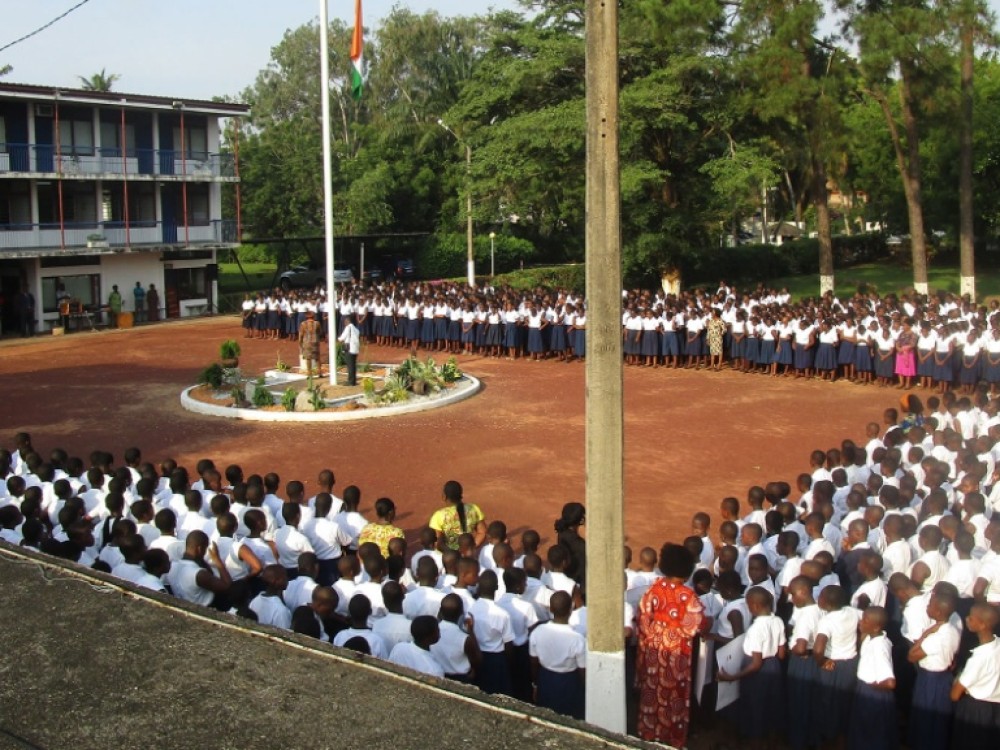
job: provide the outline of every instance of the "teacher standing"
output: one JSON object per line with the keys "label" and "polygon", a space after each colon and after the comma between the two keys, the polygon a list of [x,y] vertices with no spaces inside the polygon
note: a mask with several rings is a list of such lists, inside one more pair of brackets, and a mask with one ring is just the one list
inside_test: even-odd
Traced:
{"label": "teacher standing", "polygon": [[693,639],[701,631],[704,622],[703,607],[696,593],[685,584],[694,569],[694,560],[690,552],[682,546],[668,543],[661,548],[659,564],[663,577],[656,580],[641,599],[637,616],[638,636],[636,683],[639,690],[638,734],[642,739],[664,743],[676,747],[686,747],[689,722]]}

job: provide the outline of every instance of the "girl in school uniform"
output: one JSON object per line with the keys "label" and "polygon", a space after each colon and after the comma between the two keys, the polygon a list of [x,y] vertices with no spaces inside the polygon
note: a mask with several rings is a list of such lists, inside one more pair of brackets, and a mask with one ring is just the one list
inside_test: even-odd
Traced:
{"label": "girl in school uniform", "polygon": [[420,342],[423,347],[429,350],[433,350],[435,346],[436,337],[434,320],[435,308],[433,301],[428,296],[420,308]]}
{"label": "girl in school uniform", "polygon": [[934,379],[938,382],[939,392],[943,393],[949,389],[954,378],[953,358],[955,347],[955,342],[953,336],[954,331],[950,324],[946,324],[937,331],[937,338],[934,350]]}
{"label": "girl in school uniform", "polygon": [[466,301],[463,306],[461,324],[461,339],[464,353],[468,355],[472,354],[475,341],[475,314],[470,303]]}
{"label": "girl in school uniform", "polygon": [[937,335],[929,321],[924,320],[920,324],[917,340],[916,354],[917,366],[917,374],[921,388],[931,389],[933,385],[934,373],[934,354]]}
{"label": "girl in school uniform", "polygon": [[647,308],[644,312],[641,321],[642,330],[641,347],[641,356],[645,366],[657,367],[661,347],[659,325],[659,320],[655,317],[651,308]]}
{"label": "girl in school uniform", "polygon": [[635,310],[629,309],[624,312],[622,317],[623,333],[623,350],[625,365],[637,364],[640,352],[642,332],[642,321],[641,317]]}
{"label": "girl in school uniform", "polygon": [[485,343],[488,355],[499,358],[500,354],[502,340],[501,319],[501,314],[493,304],[490,304],[487,311],[487,317]]}
{"label": "girl in school uniform", "polygon": [[249,338],[253,337],[254,318],[254,309],[255,305],[249,294],[246,294],[242,303],[242,327],[244,331],[244,337]]}
{"label": "girl in school uniform", "polygon": [[873,321],[866,330],[863,326],[859,326],[855,350],[855,365],[857,376],[857,382],[869,385],[872,381],[872,375],[874,370],[871,352],[874,336],[877,331],[877,324]]}
{"label": "girl in school uniform", "polygon": [[804,316],[799,321],[792,334],[793,350],[793,364],[796,378],[804,377],[808,378],[812,376],[814,361],[815,337],[814,328]]}
{"label": "girl in school uniform", "polygon": [[686,317],[685,338],[685,353],[687,360],[686,367],[694,367],[699,370],[704,362],[703,334],[705,326],[705,321],[695,308],[690,308]]}
{"label": "girl in school uniform", "polygon": [[746,364],[747,344],[747,313],[743,310],[737,310],[734,315],[729,332],[730,336],[730,356],[733,369],[740,371],[745,371]]}
{"label": "girl in school uniform", "polygon": [[544,359],[546,354],[542,332],[546,328],[548,324],[543,313],[533,304],[528,308],[527,321],[528,339],[527,346],[527,350],[530,354],[533,361]]}
{"label": "girl in school uniform", "polygon": [[829,321],[823,321],[820,325],[818,337],[818,345],[816,354],[815,365],[817,374],[822,380],[835,381],[838,364],[837,350],[838,330],[832,326]]}
{"label": "girl in school uniform", "polygon": [[448,345],[448,336],[450,309],[443,299],[439,297],[434,306],[434,321],[435,349],[438,351],[444,351]]}
{"label": "girl in school uniform", "polygon": [[575,316],[573,328],[573,356],[580,360],[584,360],[586,352],[586,312],[582,302]]}
{"label": "girl in school uniform", "polygon": [[679,357],[679,343],[677,331],[678,326],[676,309],[671,306],[661,312],[660,325],[662,333],[661,338],[661,350],[664,366],[677,368]]}
{"label": "girl in school uniform", "polygon": [[997,318],[993,318],[994,323],[982,341],[982,354],[983,376],[989,386],[991,396],[996,397],[1000,388],[1000,327],[996,325]]}
{"label": "girl in school uniform", "polygon": [[892,658],[892,645],[884,631],[888,618],[886,610],[878,605],[866,608],[860,622],[861,638],[857,671],[857,685],[852,706],[848,736],[848,749],[853,750],[895,750],[898,746],[896,734],[896,717],[894,691],[896,683]]}
{"label": "girl in school uniform", "polygon": [[803,750],[807,747],[815,744],[816,731],[813,720],[813,714],[823,709],[813,704],[812,697],[818,678],[819,669],[813,655],[813,651],[820,618],[823,614],[813,599],[813,581],[802,575],[792,578],[788,585],[788,593],[794,608],[791,617],[792,630],[789,640],[790,646],[787,673],[788,719],[787,739],[792,750]]}
{"label": "girl in school uniform", "polygon": [[508,301],[505,306],[503,317],[504,325],[504,346],[507,352],[507,359],[513,360],[518,356],[519,341],[520,315],[512,303]]}
{"label": "girl in school uniform", "polygon": [[449,307],[448,316],[447,351],[451,353],[458,353],[461,349],[461,326],[463,314],[463,308],[460,300],[456,297]]}
{"label": "girl in school uniform", "polygon": [[773,362],[778,338],[777,330],[771,317],[766,314],[757,325],[757,336],[759,344],[757,363],[763,373],[770,371],[773,376],[776,366]]}
{"label": "girl in school uniform", "polygon": [[959,378],[962,388],[962,393],[971,395],[980,378],[980,366],[982,347],[977,330],[973,327],[965,336],[962,344],[961,367]]}
{"label": "girl in school uniform", "polygon": [[875,369],[876,381],[880,387],[888,387],[895,377],[895,339],[889,326],[884,320],[875,337]]}
{"label": "girl in school uniform", "polygon": [[406,323],[405,332],[406,346],[414,350],[419,348],[420,340],[420,325],[421,309],[419,297],[415,297],[407,300],[405,307]]}
{"label": "girl in school uniform", "polygon": [[818,742],[835,742],[843,735],[848,725],[855,688],[857,668],[857,630],[860,613],[849,606],[846,590],[837,585],[828,585],[819,594],[819,605],[824,614],[818,624],[813,654],[819,669],[819,677],[812,695],[813,705],[823,708],[815,714]]}
{"label": "girl in school uniform", "polygon": [[771,372],[772,376],[779,376],[779,366],[781,375],[788,375],[794,363],[793,339],[795,334],[795,327],[787,312],[780,321],[776,323],[777,339],[777,344],[773,358]]}
{"label": "girl in school uniform", "polygon": [[720,669],[717,677],[722,681],[741,681],[738,710],[740,718],[740,734],[753,742],[784,730],[784,679],[781,664],[786,655],[786,642],[784,624],[773,612],[773,598],[769,591],[756,587],[747,592],[746,601],[753,620],[744,637],[743,652],[750,662],[736,674],[731,675]]}
{"label": "girl in school uniform", "polygon": [[955,705],[952,748],[995,748],[1000,746],[1000,640],[994,635],[1000,616],[997,609],[984,603],[976,603],[966,618],[967,629],[977,638],[977,644],[951,689],[950,698]]}
{"label": "girl in school uniform", "polygon": [[280,300],[276,294],[267,299],[267,338],[273,340],[278,339],[281,331]]}
{"label": "girl in school uniform", "polygon": [[849,313],[837,328],[838,338],[839,343],[837,349],[837,364],[842,369],[842,373],[845,378],[851,381],[855,381],[855,351],[858,334],[858,329],[853,314]]}
{"label": "girl in school uniform", "polygon": [[565,305],[559,305],[555,307],[550,307],[547,313],[549,318],[550,324],[549,328],[551,332],[550,339],[550,350],[555,353],[560,361],[564,361],[566,356],[566,331],[565,322],[566,316],[565,309]]}

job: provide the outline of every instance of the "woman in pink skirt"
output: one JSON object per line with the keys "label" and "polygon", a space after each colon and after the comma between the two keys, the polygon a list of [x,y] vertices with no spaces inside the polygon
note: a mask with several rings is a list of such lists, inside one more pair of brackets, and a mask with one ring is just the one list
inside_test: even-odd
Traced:
{"label": "woman in pink skirt", "polygon": [[899,388],[911,389],[916,373],[916,361],[915,350],[917,343],[917,337],[912,328],[914,320],[908,316],[902,323],[902,330],[898,336],[896,343],[895,373],[900,379]]}

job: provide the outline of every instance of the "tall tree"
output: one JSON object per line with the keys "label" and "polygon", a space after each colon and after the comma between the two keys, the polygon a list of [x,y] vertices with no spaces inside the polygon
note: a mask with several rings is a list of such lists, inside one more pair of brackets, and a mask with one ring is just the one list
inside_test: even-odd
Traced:
{"label": "tall tree", "polygon": [[[927,294],[927,239],[924,219],[921,144],[922,116],[929,102],[942,94],[942,83],[950,56],[945,30],[945,19],[939,8],[931,4],[931,0],[841,0],[841,7],[847,14],[846,26],[857,38],[865,93],[879,105],[889,131],[906,200],[915,288],[918,293]],[[900,123],[889,96],[891,77],[898,76],[897,88]]]}
{"label": "tall tree", "polygon": [[121,76],[115,73],[108,74],[103,67],[100,72],[93,74],[88,77],[82,76],[78,76],[81,86],[84,90],[100,92],[110,92],[114,86],[115,82],[119,80]]}

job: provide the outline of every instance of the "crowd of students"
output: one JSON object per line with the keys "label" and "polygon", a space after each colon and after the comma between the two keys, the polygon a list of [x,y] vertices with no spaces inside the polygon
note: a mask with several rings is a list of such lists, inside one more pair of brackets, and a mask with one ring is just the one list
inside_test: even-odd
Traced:
{"label": "crowd of students", "polygon": [[[682,692],[665,707],[670,733],[640,723],[639,735],[684,745],[691,659],[649,665],[644,646],[654,619],[651,597],[663,576],[677,581],[682,600],[689,590],[695,648],[720,647],[741,637],[745,661],[734,671],[712,668],[709,681],[744,683],[738,703],[721,711],[748,741],[784,739],[794,749],[841,742],[860,748],[989,748],[1000,742],[1000,495],[1000,404],[981,387],[971,399],[949,392],[923,405],[913,394],[866,427],[866,444],[845,440],[836,448],[812,451],[809,470],[792,484],[777,481],[720,502],[716,534],[708,512],[694,513],[690,535],[658,554],[655,549],[627,550],[623,637],[634,657],[637,636],[643,663],[640,686],[649,669],[682,669],[668,681]],[[300,480],[282,482],[277,474],[246,476],[237,464],[220,471],[210,459],[199,461],[194,475],[168,458],[154,468],[135,447],[125,450],[121,464],[99,449],[86,462],[55,448],[44,459],[21,432],[12,451],[0,450],[0,538],[93,567],[147,588],[351,648],[434,676],[467,682],[578,717],[583,715],[586,615],[584,507],[568,502],[556,524],[557,542],[543,550],[537,529],[509,540],[507,526],[464,500],[459,482],[444,484],[444,507],[430,518],[409,550],[391,498],[378,498],[365,516],[359,487],[347,486],[337,497],[333,471],[319,472],[317,493],[308,498]],[[717,686],[709,684],[697,697],[703,710],[713,710]]]}
{"label": "crowd of students", "polygon": [[[996,395],[1000,377],[1000,302],[983,307],[944,291],[933,296],[860,294],[842,299],[830,294],[793,303],[788,292],[759,288],[741,291],[722,282],[714,293],[698,290],[674,296],[647,290],[623,290],[622,338],[625,361],[629,366],[719,368],[725,363],[741,372],[847,380],[908,388],[915,385],[942,390],[957,386],[968,393],[983,380]],[[477,287],[441,282],[386,283],[374,286],[347,285],[338,299],[337,311],[340,321],[353,315],[364,340],[381,345],[513,358],[580,360],[586,356],[586,303],[580,296],[563,289],[514,290],[508,287]],[[325,326],[328,308],[323,288],[305,291],[261,293],[243,302],[243,326],[248,337],[295,338],[307,311],[317,313]]]}

